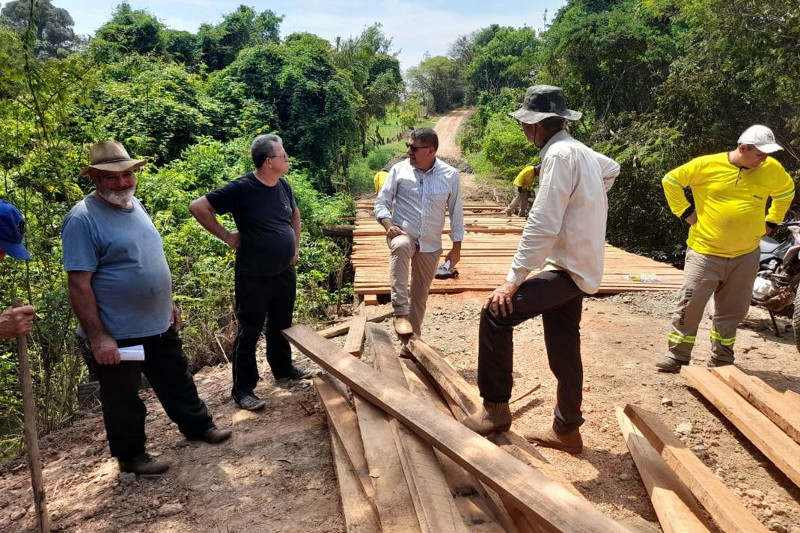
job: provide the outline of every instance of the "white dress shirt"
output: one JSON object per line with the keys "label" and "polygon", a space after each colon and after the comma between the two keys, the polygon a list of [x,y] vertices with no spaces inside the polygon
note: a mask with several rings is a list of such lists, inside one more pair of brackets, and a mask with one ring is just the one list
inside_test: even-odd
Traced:
{"label": "white dress shirt", "polygon": [[533,269],[566,271],[581,290],[588,294],[596,293],[601,283],[603,271],[607,212],[607,193],[620,171],[620,165],[610,158],[594,151],[572,137],[565,131],[560,131],[549,140],[541,151],[540,186],[506,280],[517,285],[521,284]]}
{"label": "white dress shirt", "polygon": [[406,159],[394,165],[376,199],[374,212],[377,220],[391,218],[393,224],[407,233],[419,246],[420,252],[433,252],[442,248],[442,233],[444,228],[446,211],[450,213],[450,237],[453,242],[462,242],[464,234],[462,200],[458,170],[437,158],[431,168],[424,172],[411,166],[410,161]]}

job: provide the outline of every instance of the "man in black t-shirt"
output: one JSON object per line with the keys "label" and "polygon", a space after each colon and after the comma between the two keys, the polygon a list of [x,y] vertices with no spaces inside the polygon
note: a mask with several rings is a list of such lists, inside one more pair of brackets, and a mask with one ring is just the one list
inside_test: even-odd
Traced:
{"label": "man in black t-shirt", "polygon": [[[249,410],[262,409],[266,403],[253,393],[259,377],[254,349],[266,323],[267,359],[276,381],[310,378],[313,372],[292,365],[291,347],[280,331],[291,326],[296,292],[296,275],[294,266],[299,257],[300,235],[300,216],[290,184],[283,176],[289,169],[289,158],[278,135],[259,135],[251,144],[251,153],[255,170],[196,200],[189,207],[190,212],[206,230],[236,250],[235,291],[238,330],[233,349],[233,377],[232,396],[239,407]],[[231,232],[219,223],[217,215],[231,212],[238,230]]]}

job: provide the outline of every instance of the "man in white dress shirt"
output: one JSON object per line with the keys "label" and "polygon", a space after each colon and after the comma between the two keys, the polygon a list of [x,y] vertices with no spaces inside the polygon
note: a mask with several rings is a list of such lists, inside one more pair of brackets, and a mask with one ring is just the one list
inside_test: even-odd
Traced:
{"label": "man in white dress shirt", "polygon": [[[408,158],[392,167],[375,201],[375,217],[386,230],[387,242],[391,250],[390,266],[391,300],[394,310],[396,332],[403,338],[413,333],[420,337],[428,294],[442,251],[442,237],[446,213],[449,213],[452,247],[445,257],[452,269],[460,259],[461,242],[464,234],[461,191],[458,171],[435,156],[438,146],[438,135],[431,128],[420,128],[411,132],[407,146]],[[409,287],[409,269],[412,273]]]}
{"label": "man in white dress shirt", "polygon": [[[549,365],[558,382],[553,424],[549,430],[524,435],[528,440],[571,453],[580,453],[583,447],[579,427],[584,421],[581,410],[583,371],[580,350],[580,324],[583,296],[597,292],[603,273],[607,204],[606,193],[619,173],[619,165],[611,159],[592,150],[570,136],[565,129],[566,120],[580,120],[581,113],[567,109],[562,90],[558,87],[539,85],[528,88],[521,108],[509,114],[519,121],[527,139],[541,149],[540,187],[505,281],[485,301],[481,317],[479,336],[478,386],[484,401],[482,410],[464,420],[464,424],[482,435],[510,429],[511,415],[508,403],[512,392],[513,328],[526,320],[541,315]],[[533,269],[542,270],[526,280]]]}

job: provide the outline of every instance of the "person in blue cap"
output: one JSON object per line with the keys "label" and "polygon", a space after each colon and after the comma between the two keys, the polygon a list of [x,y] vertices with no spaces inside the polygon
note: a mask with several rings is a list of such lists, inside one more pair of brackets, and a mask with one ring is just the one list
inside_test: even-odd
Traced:
{"label": "person in blue cap", "polygon": [[[7,255],[19,260],[30,260],[30,254],[22,243],[24,232],[24,218],[16,207],[4,200],[0,200],[0,263],[4,260]],[[15,338],[23,336],[29,333],[32,328],[35,312],[34,306],[27,305],[13,308],[8,306],[0,315],[0,338]]]}

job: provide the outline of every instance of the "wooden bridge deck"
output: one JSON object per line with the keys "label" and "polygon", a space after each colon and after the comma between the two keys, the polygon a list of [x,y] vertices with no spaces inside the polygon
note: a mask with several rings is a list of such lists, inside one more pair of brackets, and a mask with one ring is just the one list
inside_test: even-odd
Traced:
{"label": "wooden bridge deck", "polygon": [[[507,217],[502,212],[503,208],[496,205],[468,204],[464,206],[466,235],[462,244],[461,259],[456,267],[460,277],[443,280],[434,279],[430,290],[434,293],[454,293],[466,291],[491,291],[503,282],[518,244],[525,220],[519,217]],[[670,265],[636,255],[606,244],[604,274],[599,293],[613,293],[639,291],[667,291],[678,290],[682,283],[682,271]],[[355,292],[363,297],[368,304],[377,302],[377,295],[390,294],[389,269],[389,253],[383,228],[371,217],[358,217],[355,222],[353,234],[353,250],[351,258],[355,271]],[[646,282],[629,279],[626,276],[655,276],[657,281]],[[357,209],[361,212],[372,212],[372,203],[360,202]],[[444,254],[449,250],[450,239],[446,236],[443,240]],[[445,233],[449,234],[449,220],[445,227]]]}

